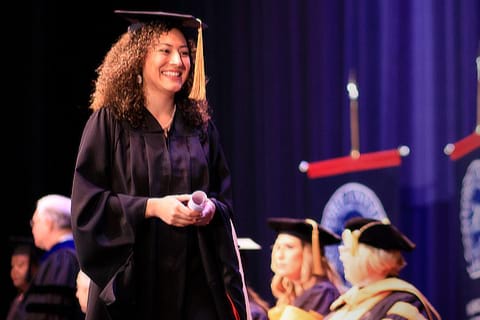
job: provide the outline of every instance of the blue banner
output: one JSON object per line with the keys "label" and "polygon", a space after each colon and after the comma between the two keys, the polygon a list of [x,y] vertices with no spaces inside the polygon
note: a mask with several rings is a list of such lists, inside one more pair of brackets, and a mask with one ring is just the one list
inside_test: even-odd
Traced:
{"label": "blue banner", "polygon": [[456,160],[455,165],[457,188],[457,200],[460,225],[458,240],[461,244],[460,246],[463,250],[463,260],[459,262],[460,276],[460,286],[458,292],[462,299],[464,319],[469,320],[476,320],[480,319],[480,148],[477,149]]}
{"label": "blue banner", "polygon": [[[399,190],[399,176],[400,166],[363,171],[320,178],[313,181],[314,186],[319,196],[317,200],[319,206],[323,209],[321,217],[315,217],[325,227],[335,232],[340,235],[343,230],[344,223],[350,218],[356,216],[360,216],[377,219],[389,218],[392,223],[396,224],[399,216],[398,208]],[[339,273],[343,275],[343,267],[339,259],[338,250],[338,246],[328,246],[326,249],[326,255],[335,266]]]}

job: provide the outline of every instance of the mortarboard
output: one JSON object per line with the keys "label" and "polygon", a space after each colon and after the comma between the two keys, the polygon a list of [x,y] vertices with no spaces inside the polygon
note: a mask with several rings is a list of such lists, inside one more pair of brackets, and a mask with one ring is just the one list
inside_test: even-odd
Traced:
{"label": "mortarboard", "polygon": [[276,218],[268,218],[267,222],[270,227],[275,230],[278,234],[283,233],[289,234],[297,237],[311,244],[314,264],[314,274],[321,274],[321,254],[323,246],[337,244],[341,242],[341,238],[336,234],[326,229],[320,225],[313,219]]}
{"label": "mortarboard", "polygon": [[38,267],[40,257],[43,252],[44,251],[35,246],[33,237],[27,236],[9,236],[9,243],[11,248],[11,252],[10,257],[21,255],[28,256],[29,262],[26,278],[27,281],[30,281],[33,275],[36,271]]}
{"label": "mortarboard", "polygon": [[[319,233],[319,239],[322,246],[328,245],[337,244],[341,242],[341,238],[336,234],[326,229],[320,225],[316,223],[311,219],[278,218],[268,218],[267,221],[268,225],[278,233],[285,233],[293,235],[300,238],[308,243],[312,243],[312,234],[315,228]],[[316,228],[312,227],[316,224]]]}
{"label": "mortarboard", "polygon": [[9,241],[11,249],[11,253],[12,255],[17,254],[26,254],[30,256],[38,254],[39,250],[39,249],[35,247],[33,238],[32,237],[22,236],[10,236]]}
{"label": "mortarboard", "polygon": [[256,242],[253,239],[244,237],[244,238],[240,237],[238,238],[237,239],[237,244],[240,251],[240,255],[242,260],[244,272],[246,272],[248,263],[247,258],[248,253],[247,252],[257,251],[261,250],[262,247]]}
{"label": "mortarboard", "polygon": [[256,242],[250,238],[237,238],[238,246],[239,246],[239,250],[260,250],[261,248],[261,246]]}
{"label": "mortarboard", "polygon": [[415,248],[415,244],[405,235],[402,233],[387,219],[381,221],[375,219],[360,217],[355,217],[348,220],[345,224],[345,230],[342,236],[345,240],[345,237],[351,237],[352,245],[352,252],[355,253],[357,249],[356,248],[358,243],[363,243],[373,247],[385,250],[390,250],[411,251]]}
{"label": "mortarboard", "polygon": [[198,31],[197,40],[193,83],[189,98],[196,100],[206,100],[206,81],[204,60],[203,47],[203,34],[202,30],[208,26],[197,18],[191,15],[170,12],[156,11],[141,11],[119,10],[115,10],[114,12],[122,16],[131,23],[129,30],[136,30],[146,23],[158,21],[163,21],[169,23],[174,23],[184,28],[196,28]]}

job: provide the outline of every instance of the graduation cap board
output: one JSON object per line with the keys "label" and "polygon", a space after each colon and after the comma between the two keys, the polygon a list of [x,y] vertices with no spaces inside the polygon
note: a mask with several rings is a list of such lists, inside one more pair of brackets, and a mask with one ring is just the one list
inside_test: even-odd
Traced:
{"label": "graduation cap board", "polygon": [[284,233],[295,236],[303,240],[312,245],[312,249],[314,274],[321,275],[321,254],[323,246],[341,243],[341,238],[336,234],[324,228],[312,219],[298,219],[285,217],[267,218],[267,224],[279,234]]}
{"label": "graduation cap board", "polygon": [[138,23],[146,23],[154,21],[169,21],[176,22],[180,23],[183,27],[192,28],[198,28],[202,27],[203,29],[207,28],[207,25],[193,15],[177,13],[160,11],[142,11],[120,10],[115,10],[114,12],[120,15],[133,24]]}
{"label": "graduation cap board", "polygon": [[237,238],[237,242],[240,250],[260,250],[261,248],[261,246],[256,242],[250,238]]}
{"label": "graduation cap board", "polygon": [[185,28],[195,28],[198,30],[195,61],[194,78],[191,92],[190,93],[189,98],[196,100],[206,100],[206,81],[204,60],[203,39],[203,31],[201,31],[207,27],[200,19],[188,14],[159,11],[142,11],[120,10],[116,10],[113,12],[121,16],[131,23],[129,30],[134,32],[139,29],[144,25],[150,23],[158,22],[173,23]]}
{"label": "graduation cap board", "polygon": [[387,250],[411,251],[415,248],[415,244],[405,235],[399,231],[396,227],[392,225],[388,219],[385,219],[381,221],[374,219],[359,217],[355,217],[348,220],[345,224],[345,229],[342,235],[342,237],[345,243],[350,243],[353,256],[355,255],[358,247],[358,243],[363,243],[376,248]]}
{"label": "graduation cap board", "polygon": [[326,245],[337,244],[341,242],[340,237],[336,234],[326,229],[311,219],[298,219],[286,217],[275,217],[273,218],[268,218],[267,222],[270,227],[278,233],[285,233],[293,235],[307,242],[312,244],[313,236],[316,232],[318,235],[318,241],[322,246]]}

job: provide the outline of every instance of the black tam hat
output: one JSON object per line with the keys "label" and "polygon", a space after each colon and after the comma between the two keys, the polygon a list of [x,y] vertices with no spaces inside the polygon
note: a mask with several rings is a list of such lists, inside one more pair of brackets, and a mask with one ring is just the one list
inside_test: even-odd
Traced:
{"label": "black tam hat", "polygon": [[319,241],[321,246],[336,244],[341,243],[341,238],[336,234],[328,230],[317,223],[311,219],[278,218],[268,218],[267,222],[270,227],[278,233],[286,233],[297,237],[311,244],[312,244],[312,234],[315,229],[319,232]]}
{"label": "black tam hat", "polygon": [[387,220],[383,221],[361,217],[355,217],[348,220],[345,224],[345,229],[350,231],[353,237],[357,239],[357,243],[363,243],[376,248],[387,250],[411,251],[415,248],[415,244],[408,237],[402,233],[393,225]]}

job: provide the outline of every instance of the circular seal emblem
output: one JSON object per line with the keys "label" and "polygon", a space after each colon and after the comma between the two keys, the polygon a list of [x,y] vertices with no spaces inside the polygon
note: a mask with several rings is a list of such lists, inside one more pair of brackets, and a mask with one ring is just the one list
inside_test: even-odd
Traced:
{"label": "circular seal emblem", "polygon": [[[354,182],[350,182],[341,186],[335,191],[326,204],[322,216],[321,225],[340,235],[342,234],[344,223],[351,218],[357,216],[381,220],[387,217],[382,203],[376,194],[369,188],[362,184]],[[343,275],[343,265],[339,259],[338,246],[332,245],[325,247],[325,254],[340,274]]]}
{"label": "circular seal emblem", "polygon": [[462,181],[462,184],[460,200],[460,218],[462,238],[464,249],[464,256],[466,263],[466,270],[472,280],[480,278],[480,160],[477,159],[471,162],[467,169]]}

